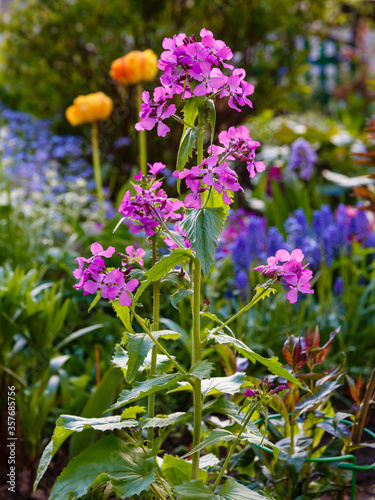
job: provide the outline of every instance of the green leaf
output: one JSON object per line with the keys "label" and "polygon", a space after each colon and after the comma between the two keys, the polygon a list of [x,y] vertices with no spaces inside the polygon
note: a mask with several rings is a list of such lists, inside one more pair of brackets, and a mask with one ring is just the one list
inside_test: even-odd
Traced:
{"label": "green leaf", "polygon": [[41,458],[39,464],[35,481],[33,487],[33,491],[35,491],[40,481],[48,467],[52,459],[56,452],[62,444],[74,431],[69,431],[60,427],[61,428],[55,429],[55,430],[51,440],[48,444],[44,450]]}
{"label": "green leaf", "polygon": [[150,486],[156,479],[155,474],[156,465],[146,458],[142,449],[127,444],[110,434],[90,446],[72,460],[57,479],[50,494],[50,500],[66,500],[74,495],[78,498],[86,493],[92,487],[104,482],[110,481],[117,496],[124,498],[139,495],[144,491],[149,490]]}
{"label": "green leaf", "polygon": [[[112,359],[112,363],[123,370],[126,374],[128,363],[128,358],[129,360],[128,354],[125,349],[123,349],[121,345],[116,345],[115,351]],[[157,354],[157,367],[161,367],[167,365],[171,363],[167,356]],[[150,367],[151,361],[150,350],[140,368],[140,372]]]}
{"label": "green leaf", "polygon": [[174,491],[177,495],[177,500],[220,500],[219,496],[214,494],[214,493],[210,487],[203,484],[203,482],[199,480],[190,481],[188,480],[179,485],[174,487]]}
{"label": "green leaf", "polygon": [[187,237],[196,253],[197,257],[200,261],[202,266],[203,274],[207,277],[210,267],[214,262],[215,253],[217,245],[225,220],[225,213],[222,207],[213,208],[207,207],[199,210],[193,209],[187,210],[184,218],[180,225],[185,232]]}
{"label": "green leaf", "polygon": [[214,494],[211,488],[205,485],[199,480],[182,482],[182,484],[174,487],[174,490],[177,494],[177,500],[263,500],[268,497],[263,496],[256,492],[238,483],[231,477],[225,484],[218,494]]}
{"label": "green leaf", "polygon": [[195,126],[195,122],[198,115],[198,102],[196,97],[192,97],[185,100],[183,110],[184,120],[187,125],[184,125],[184,131],[188,129],[189,127],[187,126],[193,127]]}
{"label": "green leaf", "polygon": [[[103,376],[100,384],[96,387],[94,392],[90,396],[85,405],[81,413],[81,417],[93,418],[94,417],[100,417],[107,408],[111,405],[118,395],[119,388],[123,381],[123,373],[118,369],[114,367],[110,367]],[[99,432],[93,429],[88,429],[81,433],[75,433],[71,438],[69,447],[71,456],[75,456],[79,453],[86,447],[97,439]]]}
{"label": "green leaf", "polygon": [[129,419],[136,418],[137,415],[141,413],[146,413],[146,408],[142,406],[132,406],[127,408],[122,412],[121,417],[121,419]]}
{"label": "green leaf", "polygon": [[232,478],[231,478],[226,481],[224,486],[219,493],[219,500],[259,500],[268,498],[238,483]]}
{"label": "green leaf", "polygon": [[56,428],[61,427],[65,429],[70,430],[73,432],[81,432],[85,429],[91,428],[97,430],[104,432],[110,430],[133,427],[138,427],[138,421],[133,419],[122,420],[120,415],[97,418],[87,418],[69,415],[61,415],[56,423]]}
{"label": "green leaf", "polygon": [[177,307],[178,302],[184,298],[189,296],[193,294],[193,290],[189,289],[178,289],[171,297],[171,302],[172,306],[178,310],[179,310],[178,305]]}
{"label": "green leaf", "polygon": [[211,99],[207,99],[206,103],[208,110],[208,120],[210,125],[211,131],[211,148],[212,146],[214,137],[216,120],[216,110],[214,101]]}
{"label": "green leaf", "polygon": [[190,250],[175,249],[167,256],[161,259],[145,274],[146,280],[142,282],[137,291],[135,296],[135,300],[137,301],[147,286],[153,282],[159,280],[165,276],[170,270],[175,268],[175,266],[193,257]]}
{"label": "green leaf", "polygon": [[184,420],[182,417],[190,418],[191,414],[187,414],[186,412],[177,412],[171,414],[167,416],[158,416],[151,418],[146,418],[142,420],[141,425],[142,428],[156,428],[165,427],[180,422]]}
{"label": "green leaf", "polygon": [[[192,464],[182,459],[177,458],[171,455],[163,455],[163,463],[161,469],[163,476],[168,482],[172,486],[176,486],[180,484],[185,481],[189,481],[191,476],[192,468]],[[208,474],[206,471],[199,469],[199,479],[206,482],[208,478]]]}
{"label": "green leaf", "polygon": [[159,331],[152,332],[153,336],[158,339],[161,338],[167,340],[177,340],[181,337],[181,333],[171,330],[157,330]]}
{"label": "green leaf", "polygon": [[335,380],[325,384],[310,396],[311,395],[307,395],[299,400],[297,404],[295,410],[300,413],[304,413],[313,409],[317,408],[325,403],[327,400],[336,389],[342,385],[341,380],[342,380],[342,376]]}
{"label": "green leaf", "polygon": [[112,496],[113,498],[113,487],[111,483],[109,482],[105,482],[107,483],[101,483],[95,486],[91,489],[89,490],[87,494],[80,498],[79,500],[106,500]]}
{"label": "green leaf", "polygon": [[89,307],[88,311],[89,313],[96,304],[97,304],[101,297],[101,292],[100,289],[92,302]]}
{"label": "green leaf", "polygon": [[145,333],[138,333],[134,334],[128,333],[127,336],[127,353],[129,358],[127,364],[126,381],[129,383],[133,381],[137,374],[140,367],[143,363],[148,353],[152,348],[154,344],[150,337]]}
{"label": "green leaf", "polygon": [[133,328],[132,327],[132,323],[130,311],[130,308],[125,306],[124,307],[120,305],[119,301],[111,301],[113,308],[116,313],[117,317],[119,317],[128,332],[134,332]]}
{"label": "green leaf", "polygon": [[201,132],[201,127],[196,127],[194,128],[187,128],[183,133],[180,144],[177,156],[176,164],[176,168],[178,171],[182,171],[189,159],[192,156],[196,141],[198,137]]}
{"label": "green leaf", "polygon": [[300,381],[287,371],[278,360],[278,357],[266,358],[256,353],[241,341],[222,333],[214,335],[210,333],[206,338],[211,339],[220,344],[228,344],[231,346],[244,356],[249,359],[254,363],[258,361],[269,369],[270,372],[289,381],[302,389],[307,390],[302,385]]}
{"label": "green leaf", "polygon": [[185,458],[189,456],[198,451],[202,450],[207,447],[223,442],[233,441],[237,439],[236,435],[229,431],[224,429],[214,429],[202,440],[200,444],[195,447],[190,451],[180,458]]}
{"label": "green leaf", "polygon": [[190,370],[188,375],[192,375],[200,380],[202,380],[210,376],[211,373],[214,368],[214,364],[213,363],[206,360],[199,360]]}
{"label": "green leaf", "polygon": [[[201,315],[210,319],[222,325],[225,323],[219,319],[215,314],[208,311],[201,311]],[[227,329],[232,336],[235,337],[235,335],[234,333],[228,325],[225,325],[223,328]]]}
{"label": "green leaf", "polygon": [[[204,380],[202,380],[201,387],[201,391],[203,398],[207,397],[209,395],[214,395],[223,393],[226,394],[233,394],[239,392],[241,386],[245,381],[245,373],[237,373],[227,377],[216,377]],[[180,387],[170,392],[178,392],[182,390],[192,390],[192,387],[186,382],[180,382]]]}
{"label": "green leaf", "polygon": [[170,374],[154,375],[144,381],[136,382],[131,390],[124,390],[120,395],[118,400],[110,409],[120,408],[126,404],[134,401],[159,391],[170,388],[182,379],[183,375],[174,373]]}

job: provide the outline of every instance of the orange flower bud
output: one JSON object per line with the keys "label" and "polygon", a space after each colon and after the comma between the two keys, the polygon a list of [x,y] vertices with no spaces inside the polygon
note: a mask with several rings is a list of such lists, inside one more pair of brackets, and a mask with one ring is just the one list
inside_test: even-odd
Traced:
{"label": "orange flower bud", "polygon": [[102,92],[96,92],[84,96],[80,95],[73,101],[73,105],[68,108],[67,109],[65,114],[67,119],[72,126],[80,125],[86,123],[90,123],[106,119],[111,115],[113,108],[113,103],[111,98],[107,96]]}
{"label": "orange flower bud", "polygon": [[157,58],[156,54],[150,49],[143,51],[132,51],[126,55],[113,61],[111,67],[110,76],[118,82],[124,85],[132,85],[140,83],[143,81],[150,81],[154,79],[158,71]]}

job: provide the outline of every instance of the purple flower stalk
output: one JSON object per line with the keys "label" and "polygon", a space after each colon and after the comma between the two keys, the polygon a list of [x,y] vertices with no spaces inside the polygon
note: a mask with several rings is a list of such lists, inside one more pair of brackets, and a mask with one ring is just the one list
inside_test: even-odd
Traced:
{"label": "purple flower stalk", "polygon": [[312,177],[313,173],[314,166],[317,160],[317,154],[308,141],[301,137],[300,137],[292,143],[289,161],[287,167],[289,171],[294,171],[299,169],[299,174],[302,179],[308,181]]}

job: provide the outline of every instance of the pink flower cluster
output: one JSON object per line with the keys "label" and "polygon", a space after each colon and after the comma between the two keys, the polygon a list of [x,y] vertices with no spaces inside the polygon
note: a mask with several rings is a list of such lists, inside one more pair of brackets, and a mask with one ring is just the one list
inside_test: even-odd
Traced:
{"label": "pink flower cluster", "polygon": [[[77,258],[78,267],[73,273],[74,277],[80,281],[73,287],[77,289],[83,289],[83,295],[94,294],[100,291],[103,298],[111,300],[118,299],[121,306],[130,306],[132,302],[131,294],[140,282],[134,278],[127,281],[132,267],[107,270],[103,257],[111,258],[116,249],[110,245],[107,250],[103,250],[103,246],[96,242],[91,245],[92,257],[88,259],[81,257]],[[85,268],[85,263],[90,264]]]}
{"label": "pink flower cluster", "polygon": [[[220,94],[220,98],[227,97],[229,107],[240,111],[239,107],[247,105],[252,107],[252,103],[248,98],[254,91],[254,86],[245,81],[246,73],[244,69],[233,69],[233,65],[224,62],[233,58],[232,50],[221,40],[215,40],[211,31],[202,28],[200,33],[201,41],[197,41],[196,35],[188,36],[182,33],[164,39],[163,44],[164,51],[161,55],[159,62],[159,67],[163,72],[160,81],[162,85],[154,90],[152,99],[147,91],[143,92],[140,116],[141,120],[136,126],[136,130],[150,130],[157,124],[157,134],[164,137],[170,129],[163,121],[176,113],[176,107],[173,103],[168,105],[167,101],[177,94],[184,98],[188,98],[192,96],[210,96],[214,94]],[[220,68],[220,66],[232,72],[229,76],[225,75]]]}
{"label": "pink flower cluster", "polygon": [[[130,189],[126,192],[119,208],[119,212],[126,218],[130,220],[130,230],[135,233],[144,230],[147,237],[154,236],[156,228],[162,227],[166,228],[169,223],[174,223],[183,219],[183,212],[179,212],[184,206],[183,202],[179,200],[169,198],[162,188],[161,190],[162,182],[156,180],[156,175],[166,166],[159,162],[152,165],[149,164],[149,176],[143,177],[141,173],[134,176],[139,182],[138,184],[133,184],[136,193],[133,197]],[[166,243],[173,247],[176,245],[170,238],[165,238]]]}
{"label": "pink flower cluster", "polygon": [[260,143],[252,140],[249,136],[249,131],[244,125],[237,128],[231,126],[228,131],[222,131],[219,135],[219,141],[223,146],[214,145],[208,148],[208,152],[211,156],[203,160],[201,164],[190,169],[184,169],[180,172],[176,171],[172,174],[180,180],[185,179],[186,184],[192,192],[185,197],[185,206],[189,208],[201,208],[201,194],[212,186],[219,194],[223,193],[223,202],[230,205],[232,201],[228,193],[243,190],[238,181],[237,173],[229,167],[226,160],[231,161],[237,160],[246,161],[248,170],[251,178],[255,176],[257,172],[261,172],[265,170],[265,166],[263,162],[259,161],[254,161],[255,155],[255,149],[260,146]]}
{"label": "pink flower cluster", "polygon": [[[281,249],[276,252],[275,257],[269,257],[266,265],[256,267],[254,270],[259,271],[263,274],[269,274],[272,278],[276,277],[279,282],[283,279],[283,282],[291,289],[287,292],[286,297],[292,305],[297,302],[298,292],[305,294],[312,294],[314,293],[309,282],[312,278],[313,274],[311,270],[307,268],[308,264],[302,267],[302,263],[304,256],[301,249],[296,249],[289,253],[286,249]],[[284,264],[279,265],[279,261]]]}

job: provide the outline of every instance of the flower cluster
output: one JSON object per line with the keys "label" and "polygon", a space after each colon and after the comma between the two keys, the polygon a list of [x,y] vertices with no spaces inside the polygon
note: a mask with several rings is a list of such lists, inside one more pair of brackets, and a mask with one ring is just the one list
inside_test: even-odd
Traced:
{"label": "flower cluster", "polygon": [[[268,274],[273,278],[277,278],[278,281],[282,281],[291,289],[287,292],[286,297],[291,304],[297,303],[298,293],[306,294],[312,294],[315,292],[311,288],[310,281],[314,275],[310,269],[307,269],[307,265],[302,266],[304,255],[300,249],[295,249],[290,253],[284,249],[279,249],[274,256],[267,259],[267,265],[257,266],[254,270],[259,271],[263,274]],[[284,263],[279,266],[279,262]]]}
{"label": "flower cluster", "polygon": [[287,387],[284,384],[274,387],[274,383],[272,382],[266,377],[265,379],[260,381],[258,389],[246,389],[244,393],[244,397],[255,399],[259,401],[263,400],[266,396],[271,396],[285,389]]}
{"label": "flower cluster", "polygon": [[254,161],[255,155],[255,149],[260,146],[260,143],[252,140],[249,136],[249,131],[244,125],[237,128],[231,126],[228,131],[223,131],[218,135],[219,142],[223,146],[213,145],[208,148],[209,157],[205,159],[197,166],[190,169],[184,168],[181,172],[176,171],[172,174],[180,180],[185,179],[186,184],[192,192],[185,197],[185,206],[189,208],[201,208],[201,194],[211,187],[216,190],[219,194],[223,193],[223,200],[225,204],[230,205],[232,201],[228,192],[236,192],[243,189],[238,181],[237,173],[229,167],[227,161],[233,161],[238,160],[246,162],[250,178],[253,178],[257,172],[261,172],[265,170],[265,164],[260,161]]}
{"label": "flower cluster", "polygon": [[[183,213],[179,212],[183,207],[183,202],[178,200],[169,198],[167,194],[161,187],[163,182],[156,180],[156,176],[161,170],[165,168],[164,164],[159,162],[149,165],[149,171],[147,176],[142,176],[141,172],[134,176],[139,183],[133,185],[136,193],[133,197],[130,189],[126,192],[119,208],[119,212],[130,221],[130,228],[132,232],[137,233],[144,229],[146,236],[150,237],[154,235],[157,228],[168,229],[168,224],[180,221],[183,217]],[[172,246],[176,244],[168,237],[165,241]]]}
{"label": "flower cluster", "polygon": [[[229,47],[221,40],[215,40],[211,31],[202,28],[200,33],[201,41],[197,41],[196,35],[188,36],[182,33],[163,40],[164,52],[160,55],[159,66],[163,73],[160,79],[161,85],[154,90],[152,99],[146,90],[142,95],[143,102],[140,114],[141,121],[135,125],[137,130],[151,130],[156,124],[158,127],[157,134],[164,137],[170,129],[163,122],[175,113],[177,107],[173,104],[166,104],[174,95],[179,95],[183,98],[188,98],[192,96],[210,96],[220,94],[220,98],[227,97],[229,107],[240,111],[239,107],[247,105],[252,107],[252,103],[248,98],[254,91],[254,86],[245,81],[246,71],[242,69],[235,69],[225,61],[232,59],[233,55]],[[229,77],[223,73],[220,67],[231,71]]]}
{"label": "flower cluster", "polygon": [[300,137],[291,144],[291,148],[289,160],[287,167],[288,171],[294,172],[299,169],[299,175],[301,179],[308,181],[312,177],[313,173],[314,166],[317,160],[317,155],[315,151],[312,147],[310,143],[304,138]]}
{"label": "flower cluster", "polygon": [[[131,267],[125,268],[120,268],[109,270],[107,269],[103,258],[111,258],[116,249],[111,246],[106,250],[98,243],[92,243],[91,250],[93,256],[88,259],[81,257],[77,258],[78,267],[73,273],[74,277],[80,281],[73,287],[77,289],[83,289],[83,295],[94,294],[100,291],[102,298],[113,300],[118,299],[121,306],[130,306],[132,302],[132,298],[130,294],[138,286],[139,281],[133,278],[127,281],[130,276]],[[90,264],[85,268],[85,263]]]}

